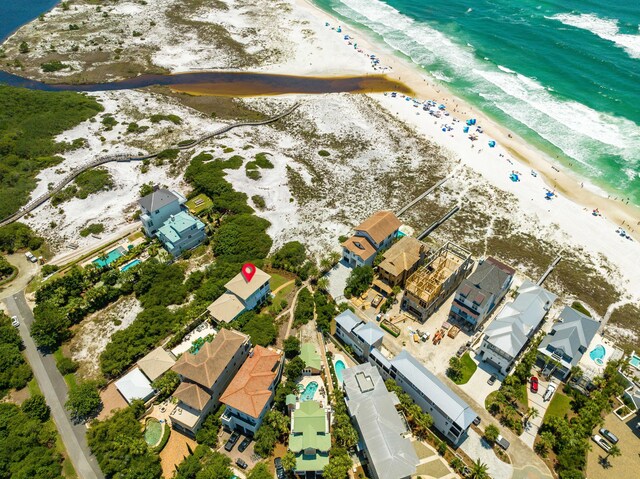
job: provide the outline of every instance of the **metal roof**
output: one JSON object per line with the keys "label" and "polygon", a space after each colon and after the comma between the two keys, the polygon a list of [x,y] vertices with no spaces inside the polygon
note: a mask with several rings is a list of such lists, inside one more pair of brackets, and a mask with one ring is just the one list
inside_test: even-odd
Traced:
{"label": "metal roof", "polygon": [[477,415],[465,401],[464,401],[439,379],[422,365],[418,360],[405,350],[402,350],[395,358],[391,360],[392,368],[399,372],[420,391],[447,416],[464,430],[470,426]]}
{"label": "metal roof", "polygon": [[394,396],[388,391],[380,374],[376,368],[367,362],[343,371],[344,386],[347,406],[350,414],[358,424],[371,466],[375,469],[377,477],[388,479],[401,479],[415,474],[419,460],[410,440],[403,436],[407,431],[406,426],[395,407]]}
{"label": "metal roof", "polygon": [[344,329],[348,332],[351,332],[362,320],[355,315],[352,311],[348,309],[338,315],[335,320],[337,325],[338,324]]}
{"label": "metal roof", "polygon": [[136,399],[141,399],[146,402],[154,393],[154,389],[152,387],[150,382],[140,369],[136,367],[120,379],[115,382],[115,386],[129,404],[130,404]]}
{"label": "metal roof", "polygon": [[461,293],[471,301],[478,299],[476,303],[481,305],[487,301],[493,294],[497,295],[502,291],[502,287],[506,281],[511,275],[500,266],[501,264],[496,264],[492,257],[479,264],[475,271],[467,278],[462,281],[457,293]]}
{"label": "metal roof", "polygon": [[354,329],[353,332],[368,345],[372,346],[378,341],[384,337],[384,333],[382,329],[376,324],[372,322],[363,322]]}

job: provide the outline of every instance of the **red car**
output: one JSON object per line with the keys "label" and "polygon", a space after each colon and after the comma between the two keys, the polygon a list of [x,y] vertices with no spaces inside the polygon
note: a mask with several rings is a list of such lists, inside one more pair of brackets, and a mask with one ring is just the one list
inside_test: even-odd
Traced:
{"label": "red car", "polygon": [[537,393],[538,389],[538,378],[534,376],[530,378],[531,386],[531,390],[533,393]]}

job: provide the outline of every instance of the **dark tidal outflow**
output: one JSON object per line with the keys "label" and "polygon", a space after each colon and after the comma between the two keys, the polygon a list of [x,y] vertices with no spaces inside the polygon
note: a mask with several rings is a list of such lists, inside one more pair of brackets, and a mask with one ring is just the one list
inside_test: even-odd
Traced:
{"label": "dark tidal outflow", "polygon": [[348,92],[356,93],[394,91],[409,92],[405,86],[381,75],[345,77],[317,77],[278,75],[259,73],[231,72],[199,72],[170,75],[145,75],[113,82],[92,84],[50,84],[21,77],[4,71],[0,71],[0,84],[42,91],[63,91],[86,92],[111,91],[143,88],[154,86],[176,86],[181,91],[189,91],[197,94],[227,96],[272,95],[296,93],[314,94]]}

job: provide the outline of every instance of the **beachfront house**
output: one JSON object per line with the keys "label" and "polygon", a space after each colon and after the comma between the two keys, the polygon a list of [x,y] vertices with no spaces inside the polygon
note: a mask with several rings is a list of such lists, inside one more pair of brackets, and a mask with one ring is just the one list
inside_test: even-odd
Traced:
{"label": "beachfront house", "polygon": [[322,367],[322,359],[315,344],[307,342],[301,344],[300,351],[300,357],[303,361],[305,363],[305,367],[303,371],[303,375],[317,375],[321,373]]}
{"label": "beachfront house", "polygon": [[377,270],[378,277],[373,283],[373,288],[382,294],[386,296],[390,294],[395,286],[404,287],[407,279],[424,261],[429,249],[425,244],[413,237],[407,236],[403,236],[387,250],[383,254],[383,261],[378,265]]}
{"label": "beachfront house", "polygon": [[154,189],[152,193],[137,200],[141,210],[140,220],[145,234],[149,237],[154,237],[160,228],[170,216],[175,215],[182,211],[184,203],[188,200],[179,193],[164,188]]}
{"label": "beachfront house", "polygon": [[376,324],[372,322],[367,322],[360,319],[351,310],[345,310],[336,317],[336,336],[345,344],[349,346],[356,355],[366,360],[369,358],[369,355],[374,348],[380,348],[382,344],[382,340],[384,336],[384,331]]}
{"label": "beachfront house", "polygon": [[372,364],[364,363],[343,371],[343,384],[346,405],[353,422],[359,434],[367,461],[368,478],[377,479],[408,479],[415,474],[419,460],[410,439],[411,434],[406,422],[396,408],[400,401],[395,394],[388,391],[378,370]]}
{"label": "beachfront house", "polygon": [[294,471],[295,476],[307,479],[318,478],[322,477],[322,471],[329,462],[329,452],[331,447],[330,424],[330,414],[319,402],[311,400],[310,401],[296,402],[291,417],[291,433],[289,437],[289,450],[295,454],[296,460]]}
{"label": "beachfront house", "polygon": [[544,366],[545,376],[553,374],[562,380],[566,380],[572,368],[577,365],[599,329],[600,323],[568,306],[566,306],[562,311],[557,322],[553,326],[550,332],[543,339],[538,348],[538,361]]}
{"label": "beachfront house", "polygon": [[368,218],[356,228],[354,234],[342,243],[342,255],[345,262],[354,267],[367,265],[372,266],[378,251],[388,248],[396,237],[401,223],[392,211],[378,211]]}
{"label": "beachfront house", "polygon": [[514,301],[506,304],[486,330],[480,349],[482,360],[498,369],[501,373],[507,375],[514,361],[530,339],[535,335],[557,296],[534,283],[526,279],[518,290],[518,295]]}
{"label": "beachfront house", "polygon": [[207,308],[212,318],[219,323],[229,323],[245,311],[251,310],[264,303],[271,293],[270,286],[270,280],[271,276],[260,269],[256,267],[256,271],[250,281],[247,281],[240,272],[233,278],[225,284],[226,292],[222,295]]}
{"label": "beachfront house", "polygon": [[456,291],[449,315],[452,320],[462,323],[469,331],[477,331],[508,291],[515,273],[514,269],[493,258],[490,257],[479,263],[476,269],[469,277],[464,279]]}
{"label": "beachfront house", "polygon": [[181,383],[173,394],[174,398],[178,400],[177,407],[171,412],[170,417],[172,425],[175,429],[193,438],[208,413],[219,404],[219,399],[250,353],[251,345],[249,337],[236,331],[225,329],[221,329],[211,342],[205,342],[197,352],[184,352],[172,368],[180,377]]}
{"label": "beachfront house", "polygon": [[434,422],[434,426],[448,439],[454,444],[459,444],[466,436],[468,430],[477,415],[468,404],[464,401],[406,350],[402,351],[392,359],[387,358],[376,348],[369,356],[369,362],[378,368],[380,373],[385,380],[391,378],[420,406],[422,410],[430,414]]}
{"label": "beachfront house", "polygon": [[175,257],[180,256],[183,252],[196,247],[206,240],[205,226],[203,222],[191,215],[185,211],[180,211],[179,213],[170,216],[157,231],[156,235],[167,251]]}
{"label": "beachfront house", "polygon": [[226,429],[238,432],[245,435],[252,436],[256,433],[272,403],[276,388],[281,376],[283,360],[283,355],[279,352],[258,345],[253,349],[220,398],[220,402],[226,406],[221,418],[222,424]]}
{"label": "beachfront house", "polygon": [[401,304],[401,308],[416,317],[419,321],[424,322],[442,305],[469,273],[473,265],[470,252],[462,247],[450,242],[434,252],[430,253],[426,263],[415,271],[407,280]]}

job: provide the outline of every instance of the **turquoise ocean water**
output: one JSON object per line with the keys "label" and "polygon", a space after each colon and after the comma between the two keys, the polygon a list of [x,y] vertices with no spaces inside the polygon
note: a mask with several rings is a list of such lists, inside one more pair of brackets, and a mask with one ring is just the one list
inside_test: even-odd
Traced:
{"label": "turquoise ocean water", "polygon": [[366,31],[424,69],[450,90],[568,167],[619,197],[629,198],[631,203],[640,204],[640,0],[314,0],[316,4],[349,25]]}

